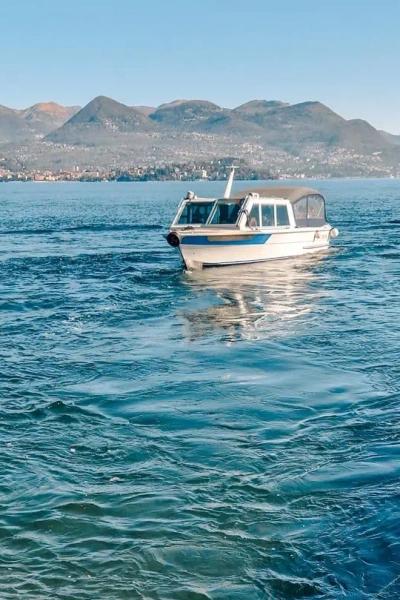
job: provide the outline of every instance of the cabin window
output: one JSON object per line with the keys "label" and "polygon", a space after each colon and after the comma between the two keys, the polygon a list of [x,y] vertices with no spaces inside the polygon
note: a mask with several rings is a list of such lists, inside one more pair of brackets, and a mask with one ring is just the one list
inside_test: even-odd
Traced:
{"label": "cabin window", "polygon": [[264,203],[261,207],[262,226],[265,227],[275,226],[274,209],[274,205],[264,205]]}
{"label": "cabin window", "polygon": [[324,201],[322,197],[318,195],[309,195],[308,198],[308,211],[307,215],[308,221],[310,226],[317,226],[325,223],[325,206]]}
{"label": "cabin window", "polygon": [[303,227],[307,226],[307,197],[304,197],[295,203],[293,206],[296,223],[297,227]]}
{"label": "cabin window", "polygon": [[248,219],[248,225],[251,227],[259,227],[260,223],[260,207],[259,203],[254,203],[249,214]]}
{"label": "cabin window", "polygon": [[276,208],[276,220],[277,226],[289,226],[290,224],[288,212],[287,207],[286,205],[277,205]]}
{"label": "cabin window", "polygon": [[189,202],[185,204],[185,205],[179,218],[178,225],[205,224],[209,216],[214,205],[214,202]]}
{"label": "cabin window", "polygon": [[218,225],[235,224],[237,220],[240,206],[238,202],[230,202],[225,200],[223,201],[218,201],[216,208],[211,220],[211,224]]}
{"label": "cabin window", "polygon": [[325,203],[322,196],[316,194],[303,197],[293,205],[293,208],[297,227],[308,227],[324,225],[326,221],[325,216]]}

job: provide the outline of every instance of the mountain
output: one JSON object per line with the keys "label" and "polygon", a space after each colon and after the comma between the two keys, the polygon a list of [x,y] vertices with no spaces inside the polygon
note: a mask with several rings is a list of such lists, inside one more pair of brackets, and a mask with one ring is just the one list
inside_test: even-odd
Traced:
{"label": "mountain", "polygon": [[292,105],[278,101],[254,100],[233,109],[223,108],[211,102],[200,100],[177,100],[160,106],[154,110],[149,107],[129,107],[110,98],[99,96],[90,102],[59,128],[47,135],[46,140],[71,145],[103,145],[111,141],[115,142],[121,134],[145,134],[158,132],[158,134],[176,133],[215,135],[279,148],[287,152],[301,154],[307,145],[322,145],[328,148],[340,147],[366,152],[380,151],[393,144],[368,123],[361,120],[352,120],[348,121],[320,102],[309,101]]}
{"label": "mountain", "polygon": [[242,119],[241,115],[230,109],[223,108],[211,102],[199,100],[176,100],[170,103],[162,105],[148,116],[154,121],[163,129],[173,129],[178,131],[191,132],[223,136],[256,136],[261,134],[257,127],[250,124]]}
{"label": "mountain", "polygon": [[379,131],[379,132],[387,142],[388,142],[395,145],[400,145],[400,135],[396,135],[380,130]]}
{"label": "mountain", "polygon": [[60,127],[76,113],[80,110],[80,106],[70,106],[72,107],[63,106],[54,102],[44,102],[42,103],[38,103],[26,109],[19,111],[20,116],[26,121],[33,130],[40,134],[46,134]]}
{"label": "mountain", "polygon": [[248,164],[274,167],[280,172],[306,173],[353,174],[398,173],[400,161],[400,137],[377,130],[364,120],[358,119],[347,120],[322,103],[313,101],[291,104],[277,100],[252,100],[232,109],[222,107],[210,101],[181,99],[155,107],[143,106],[129,106],[104,96],[98,96],[83,107],[64,107],[52,102],[40,103],[23,110],[0,107],[0,144],[4,160],[15,161],[38,168],[52,166],[68,168],[72,165],[91,166],[145,164],[170,164],[177,161],[211,160],[227,156],[247,160]]}
{"label": "mountain", "polygon": [[289,104],[281,101],[271,100],[270,101],[264,100],[252,100],[241,105],[233,109],[234,112],[245,116],[254,118],[260,115],[260,116],[272,110],[277,109],[284,107],[289,106]]}
{"label": "mountain", "polygon": [[233,111],[226,109],[209,117],[196,125],[195,130],[201,133],[212,135],[217,135],[220,137],[225,137],[241,139],[248,139],[254,141],[261,138],[263,132],[257,124],[247,121]]}
{"label": "mountain", "polygon": [[294,146],[311,142],[330,144],[335,143],[335,136],[346,121],[322,103],[309,101],[297,104],[270,107],[266,110],[241,113],[245,118],[260,125],[264,131],[265,139],[270,143],[285,147]]}
{"label": "mountain", "polygon": [[391,146],[391,142],[384,137],[381,133],[366,121],[361,119],[352,119],[347,121],[339,141],[342,145],[353,148],[357,148],[361,151],[366,152],[374,152],[384,150]]}
{"label": "mountain", "polygon": [[20,142],[34,139],[34,132],[27,122],[20,116],[19,111],[2,106],[0,106],[0,144],[12,142]]}
{"label": "mountain", "polygon": [[135,106],[131,107],[133,108],[140,112],[144,115],[147,116],[156,111],[156,107],[152,107],[148,106],[138,105],[139,106]]}
{"label": "mountain", "polygon": [[162,105],[148,116],[164,128],[237,137],[247,136],[251,140],[262,140],[264,144],[275,146],[290,152],[302,152],[305,144],[322,144],[328,147],[358,148],[363,151],[378,151],[387,146],[388,142],[380,133],[366,122],[359,120],[348,121],[320,102],[310,101],[291,105],[282,101],[253,100],[230,110],[209,102],[197,100],[178,100]]}
{"label": "mountain", "polygon": [[153,113],[149,115],[152,120],[165,127],[171,127],[179,129],[185,129],[190,130],[197,129],[204,122],[211,117],[222,114],[226,110],[211,102],[200,100],[176,100],[169,103],[160,105]]}
{"label": "mountain", "polygon": [[233,110],[240,112],[253,113],[271,109],[285,107],[291,104],[286,102],[275,100],[252,100],[240,105]]}
{"label": "mountain", "polygon": [[262,127],[264,143],[278,146],[287,151],[301,153],[304,146],[311,144],[321,144],[328,148],[337,147],[357,149],[361,152],[377,151],[387,147],[388,143],[378,131],[363,120],[354,120],[348,121],[320,102],[311,101],[290,105],[278,102],[272,102],[254,101],[237,108],[234,112],[239,112],[242,117]]}
{"label": "mountain", "polygon": [[120,134],[147,132],[153,129],[152,123],[142,111],[134,107],[129,107],[110,98],[103,96],[99,96],[91,101],[71,118],[61,127],[47,136],[46,140],[59,143],[75,145],[90,145],[103,144]]}
{"label": "mountain", "polygon": [[0,143],[31,141],[41,137],[63,125],[71,116],[79,110],[79,107],[67,107],[51,102],[36,104],[26,109],[18,110],[0,106]]}

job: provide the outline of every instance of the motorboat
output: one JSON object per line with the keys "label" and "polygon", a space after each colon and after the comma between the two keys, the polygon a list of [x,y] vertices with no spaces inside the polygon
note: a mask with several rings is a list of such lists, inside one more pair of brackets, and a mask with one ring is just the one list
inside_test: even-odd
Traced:
{"label": "motorboat", "polygon": [[321,193],[311,188],[293,186],[252,188],[232,193],[232,188],[235,168],[232,166],[223,197],[211,198],[199,197],[193,192],[188,192],[181,202],[166,237],[169,244],[179,249],[186,269],[193,270],[210,267],[257,263],[279,258],[285,258],[323,251],[329,247],[330,241],[338,235],[338,230],[329,224],[326,217],[325,200]]}

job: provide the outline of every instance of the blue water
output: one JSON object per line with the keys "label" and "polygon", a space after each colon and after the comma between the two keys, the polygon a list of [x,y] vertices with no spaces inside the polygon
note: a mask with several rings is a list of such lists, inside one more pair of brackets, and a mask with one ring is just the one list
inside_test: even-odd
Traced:
{"label": "blue water", "polygon": [[[177,254],[161,237],[188,183],[119,184],[5,184],[0,186],[0,318],[1,322],[0,483],[0,599],[102,599],[239,600],[309,598],[400,599],[399,449],[400,333],[400,181],[333,180],[313,183],[327,195],[329,220],[342,231],[329,254],[257,266],[220,269],[185,275]],[[199,193],[220,193],[221,183],[189,183]]]}

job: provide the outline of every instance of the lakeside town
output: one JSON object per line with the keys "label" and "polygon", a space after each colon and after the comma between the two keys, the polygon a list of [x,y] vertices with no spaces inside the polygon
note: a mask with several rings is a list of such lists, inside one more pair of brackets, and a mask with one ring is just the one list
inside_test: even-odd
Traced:
{"label": "lakeside town", "polygon": [[164,181],[225,180],[228,166],[234,163],[237,167],[236,178],[246,180],[325,178],[341,176],[358,176],[384,178],[391,178],[400,177],[400,169],[392,168],[384,168],[375,161],[366,161],[363,165],[360,159],[365,157],[358,157],[358,164],[364,167],[360,172],[349,170],[336,171],[336,169],[329,169],[329,165],[322,160],[319,164],[320,169],[315,169],[311,162],[306,169],[301,165],[284,168],[284,164],[274,165],[270,168],[263,168],[259,166],[250,166],[243,158],[227,158],[205,161],[188,161],[183,163],[134,165],[126,168],[107,168],[99,166],[89,167],[76,166],[71,169],[27,168],[7,168],[0,163],[0,182],[26,181],[45,182],[67,181],[74,182],[106,182],[110,181],[127,182]]}
{"label": "lakeside town", "polygon": [[226,178],[227,168],[233,161],[237,166],[237,178],[251,180],[278,179],[269,169],[252,168],[240,160],[228,158],[206,162],[189,162],[181,164],[133,166],[127,169],[81,168],[77,166],[72,170],[56,170],[44,169],[20,170],[0,169],[0,182],[23,181],[49,182],[62,181],[89,182],[111,181],[126,182],[159,181],[222,180]]}

